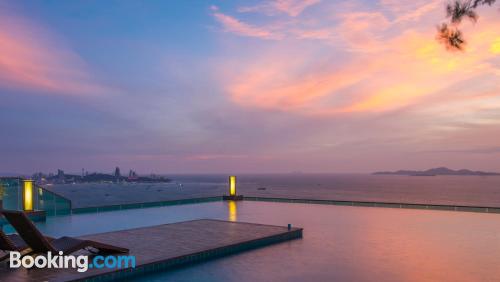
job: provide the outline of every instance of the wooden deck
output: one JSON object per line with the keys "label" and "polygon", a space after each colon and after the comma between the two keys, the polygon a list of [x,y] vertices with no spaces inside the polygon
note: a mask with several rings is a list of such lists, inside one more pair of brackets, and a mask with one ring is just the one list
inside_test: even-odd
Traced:
{"label": "wooden deck", "polygon": [[[287,227],[204,219],[198,220],[118,231],[80,237],[129,248],[130,254],[136,257],[136,268],[115,270],[109,269],[90,269],[86,272],[80,273],[75,269],[11,269],[5,264],[1,265],[0,272],[0,281],[78,281],[82,280],[91,281],[106,281],[126,278],[151,272],[189,264],[275,243],[302,237],[302,228],[293,228],[289,231]],[[85,250],[75,254],[88,254]]]}

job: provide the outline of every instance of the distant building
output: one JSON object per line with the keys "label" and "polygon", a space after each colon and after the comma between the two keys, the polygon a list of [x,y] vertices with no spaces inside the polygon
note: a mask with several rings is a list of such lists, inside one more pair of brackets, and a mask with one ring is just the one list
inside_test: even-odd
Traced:
{"label": "distant building", "polygon": [[128,178],[129,182],[131,180],[137,180],[138,178],[138,177],[135,171],[131,170],[130,169]]}
{"label": "distant building", "polygon": [[114,174],[115,180],[116,182],[120,182],[121,178],[120,168],[118,167],[116,167],[115,170]]}
{"label": "distant building", "polygon": [[59,183],[65,183],[65,175],[63,170],[58,169],[57,174],[57,178]]}
{"label": "distant building", "polygon": [[114,174],[114,175],[116,178],[120,178],[121,177],[120,168],[118,167],[116,167]]}

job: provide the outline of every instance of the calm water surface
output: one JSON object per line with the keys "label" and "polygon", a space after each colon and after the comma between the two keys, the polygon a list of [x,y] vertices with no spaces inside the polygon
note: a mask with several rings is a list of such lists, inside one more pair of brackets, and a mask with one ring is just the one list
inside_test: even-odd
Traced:
{"label": "calm water surface", "polygon": [[[238,175],[238,193],[249,196],[341,200],[414,203],[483,206],[500,207],[500,176],[439,176],[427,177],[359,174],[281,174],[251,175]],[[227,175],[170,175],[174,182],[167,184],[92,184],[56,185],[48,188],[72,200],[73,207],[89,207],[144,202],[160,201],[223,195],[227,191]]]}
{"label": "calm water surface", "polygon": [[37,224],[43,232],[53,236],[70,235],[79,235],[180,221],[199,218],[212,218],[279,225],[291,224],[304,227],[304,238],[167,272],[162,272],[138,278],[134,281],[357,281],[498,281],[500,274],[500,214],[470,213],[401,209],[254,202],[214,202],[201,204],[119,211],[48,218],[47,222]]}

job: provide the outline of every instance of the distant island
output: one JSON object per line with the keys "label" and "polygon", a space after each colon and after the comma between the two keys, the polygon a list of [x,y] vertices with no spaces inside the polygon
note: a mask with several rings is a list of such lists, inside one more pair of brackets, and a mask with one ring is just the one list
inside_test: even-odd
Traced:
{"label": "distant island", "polygon": [[165,177],[152,174],[148,176],[139,176],[135,171],[131,170],[129,171],[128,176],[122,176],[119,167],[116,168],[113,174],[99,173],[96,172],[92,173],[85,172],[82,170],[82,175],[70,174],[65,174],[63,170],[58,169],[57,174],[49,173],[48,175],[41,173],[36,173],[31,177],[38,184],[62,184],[85,183],[122,183],[126,182],[139,183],[164,183],[172,181]]}
{"label": "distant island", "polygon": [[422,171],[412,170],[385,171],[378,172],[372,173],[375,175],[396,175],[419,176],[428,176],[445,175],[468,176],[483,176],[500,175],[500,173],[492,172],[474,171],[466,169],[454,170],[444,167],[440,167],[438,168],[434,168]]}

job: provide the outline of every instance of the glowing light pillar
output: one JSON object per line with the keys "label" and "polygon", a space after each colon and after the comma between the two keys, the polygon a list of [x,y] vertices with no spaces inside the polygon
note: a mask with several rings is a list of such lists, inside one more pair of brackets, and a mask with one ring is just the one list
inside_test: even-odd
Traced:
{"label": "glowing light pillar", "polygon": [[236,184],[237,181],[236,176],[229,176],[229,195],[226,195],[228,194],[222,196],[222,199],[226,201],[236,201],[243,200],[243,195],[237,195]]}
{"label": "glowing light pillar", "polygon": [[26,211],[33,211],[33,197],[34,199],[33,188],[34,190],[33,180],[22,180],[23,186],[23,210]]}
{"label": "glowing light pillar", "polygon": [[229,176],[229,195],[232,196],[236,196],[236,176]]}

